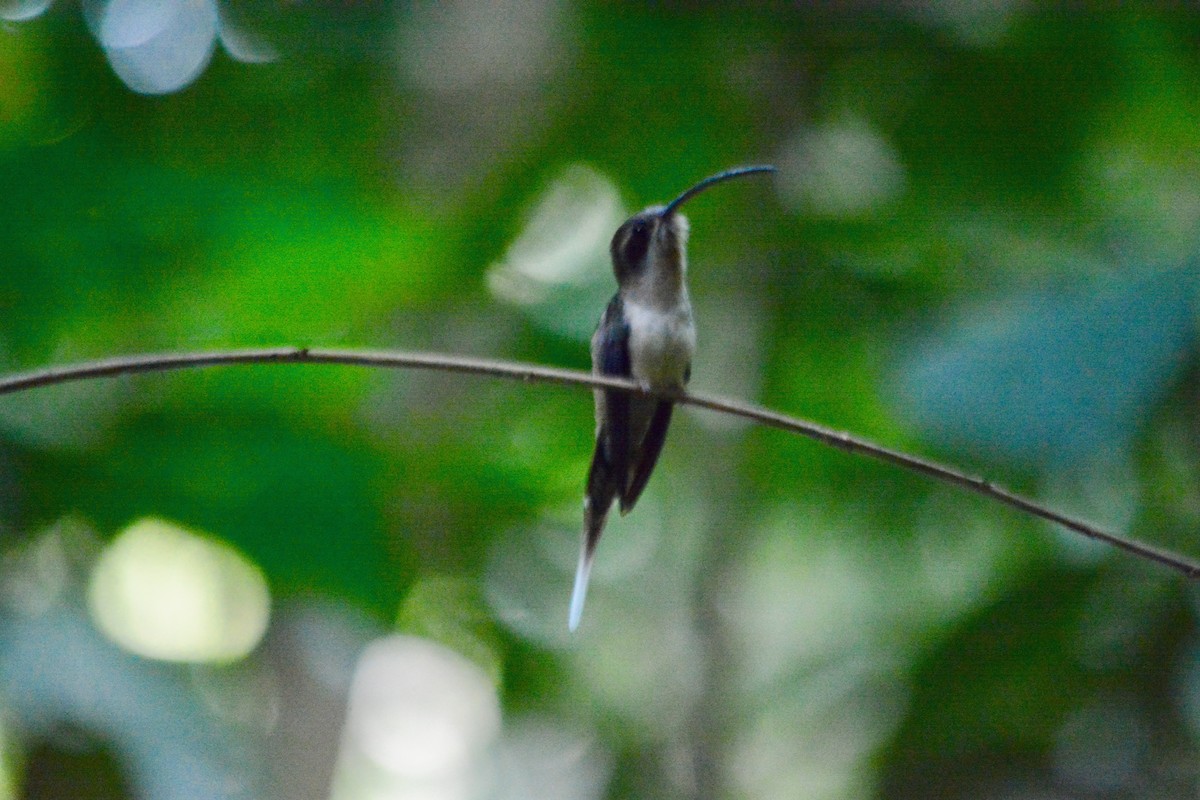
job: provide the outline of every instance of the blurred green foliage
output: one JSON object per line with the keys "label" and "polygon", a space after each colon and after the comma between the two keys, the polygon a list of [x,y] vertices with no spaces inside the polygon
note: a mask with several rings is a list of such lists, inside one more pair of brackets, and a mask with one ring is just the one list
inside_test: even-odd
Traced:
{"label": "blurred green foliage", "polygon": [[[691,203],[691,286],[701,336],[693,387],[747,399],[966,467],[1123,534],[1200,556],[1200,452],[1196,421],[1196,268],[1200,247],[1200,8],[931,2],[683,8],[537,3],[497,7],[222,4],[279,52],[272,63],[239,63],[220,48],[191,85],[160,97],[138,95],[121,82],[75,4],[0,28],[0,369],[10,371],[123,353],[282,344],[434,350],[586,368],[586,331],[611,288],[604,236],[587,245],[593,259],[531,300],[502,295],[493,279],[543,199],[564,184],[602,212],[604,186],[630,211],[669,198],[700,178],[734,164],[774,161],[782,168],[776,191],[739,181]],[[599,777],[527,797],[1194,797],[1200,788],[1200,667],[1196,593],[1181,578],[895,469],[700,412],[680,414],[644,502],[605,537],[581,635],[565,635],[567,591],[593,430],[588,393],[446,375],[265,365],[101,381],[0,398],[0,548],[5,602],[0,630],[0,796],[49,797],[72,785],[77,796],[220,796],[326,797],[334,769],[353,658],[364,643],[392,630],[441,642],[496,681],[508,724],[534,742],[540,724],[583,733]],[[257,651],[235,665],[163,665],[116,650],[87,622],[86,575],[103,542],[143,516],[163,517],[231,543],[266,574],[273,598],[271,630]],[[558,221],[557,237],[587,237],[582,217]],[[103,680],[102,704],[79,688]]]}

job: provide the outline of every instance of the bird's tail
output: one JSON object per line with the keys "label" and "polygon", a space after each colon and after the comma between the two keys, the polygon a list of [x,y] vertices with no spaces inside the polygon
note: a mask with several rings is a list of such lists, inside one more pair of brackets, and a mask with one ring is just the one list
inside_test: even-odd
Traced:
{"label": "bird's tail", "polygon": [[580,553],[569,610],[569,631],[577,630],[583,611],[595,551],[604,528],[609,511],[619,492],[621,484],[616,478],[605,454],[605,448],[598,443],[589,472],[584,507],[584,526]]}
{"label": "bird's tail", "polygon": [[584,516],[585,520],[583,535],[569,610],[568,628],[572,633],[576,630],[582,617],[595,551],[608,514],[608,507],[612,501],[611,496],[601,509],[597,509],[592,496],[585,500]]}

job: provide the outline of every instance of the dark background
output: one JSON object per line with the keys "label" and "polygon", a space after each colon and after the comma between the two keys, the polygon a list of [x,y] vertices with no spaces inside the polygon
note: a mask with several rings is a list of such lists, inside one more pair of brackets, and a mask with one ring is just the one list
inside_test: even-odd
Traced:
{"label": "dark background", "polygon": [[[632,7],[552,2],[434,5],[119,0],[53,4],[2,0],[0,51],[0,366],[5,372],[126,353],[274,345],[419,349],[587,368],[587,339],[613,287],[607,241],[624,217],[730,165],[777,162],[778,179],[731,182],[691,202],[690,279],[700,338],[692,388],[749,400],[971,470],[1122,534],[1200,557],[1195,265],[1200,241],[1200,8],[1015,2]],[[564,630],[593,425],[587,391],[461,376],[317,366],[245,366],[90,382],[0,397],[0,797],[324,798],[620,798],[1187,798],[1200,791],[1200,657],[1196,592],[1179,576],[965,493],[798,438],[698,410],[679,411],[659,468],[636,512],[609,526],[580,633]]]}

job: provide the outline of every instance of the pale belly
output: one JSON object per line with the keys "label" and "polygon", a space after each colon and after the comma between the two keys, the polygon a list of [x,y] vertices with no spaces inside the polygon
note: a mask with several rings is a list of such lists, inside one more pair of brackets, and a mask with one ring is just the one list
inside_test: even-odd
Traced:
{"label": "pale belly", "polygon": [[689,309],[685,307],[673,312],[650,311],[629,303],[624,311],[630,326],[629,345],[633,378],[661,391],[683,390],[695,349],[695,330]]}

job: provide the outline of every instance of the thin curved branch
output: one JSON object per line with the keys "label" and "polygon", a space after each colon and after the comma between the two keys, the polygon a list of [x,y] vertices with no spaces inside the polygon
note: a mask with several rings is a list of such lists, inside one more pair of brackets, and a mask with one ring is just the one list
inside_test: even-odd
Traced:
{"label": "thin curved branch", "polygon": [[[652,395],[632,381],[571,370],[509,362],[430,353],[363,351],[284,347],[212,352],[149,354],[105,359],[14,374],[0,378],[0,396],[61,383],[132,374],[237,364],[285,363],[332,364],[381,368],[420,369],[507,378],[525,381],[613,389]],[[677,402],[734,415],[816,440],[831,447],[883,461],[975,493],[1177,571],[1190,579],[1200,578],[1200,565],[1181,555],[1105,531],[994,484],[989,481],[942,464],[900,452],[833,429],[738,401],[693,394],[669,397]]]}

